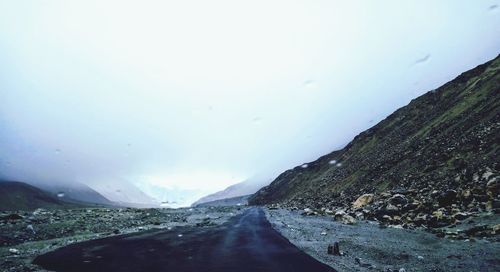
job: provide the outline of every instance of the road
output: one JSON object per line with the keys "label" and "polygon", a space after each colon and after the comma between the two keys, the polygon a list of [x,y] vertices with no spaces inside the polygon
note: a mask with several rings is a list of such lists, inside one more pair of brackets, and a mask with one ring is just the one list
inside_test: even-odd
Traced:
{"label": "road", "polygon": [[156,230],[89,241],[67,246],[37,257],[33,262],[48,270],[80,272],[87,271],[118,271],[122,272],[143,271],[176,271],[251,272],[270,271],[277,272],[284,271],[288,272],[299,271],[315,272],[334,271],[333,269],[317,261],[297,248],[272,228],[261,208],[250,208],[243,213],[232,218],[223,225],[207,227],[181,227],[170,230]]}

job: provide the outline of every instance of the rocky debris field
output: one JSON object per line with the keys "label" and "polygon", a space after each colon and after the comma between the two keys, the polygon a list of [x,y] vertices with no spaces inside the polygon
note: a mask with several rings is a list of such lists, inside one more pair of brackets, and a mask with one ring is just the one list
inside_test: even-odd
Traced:
{"label": "rocky debris field", "polygon": [[[296,210],[302,210],[305,215],[328,215],[341,222],[351,224],[361,220],[369,220],[377,222],[382,226],[388,226],[396,228],[415,229],[423,229],[433,233],[440,237],[463,240],[478,237],[489,237],[495,241],[499,241],[500,227],[500,203],[498,198],[500,179],[498,173],[487,168],[482,172],[475,173],[472,177],[473,182],[467,182],[455,190],[442,188],[430,187],[415,189],[403,189],[388,191],[380,193],[367,193],[355,196],[345,197],[343,201],[336,202],[337,206],[321,207],[315,206],[294,206],[295,202],[290,202],[284,205],[277,204],[269,205],[270,208],[287,207]],[[348,199],[356,199],[352,202]]]}
{"label": "rocky debris field", "polygon": [[[419,229],[403,229],[397,225],[388,225],[360,219],[356,219],[347,212],[335,215],[327,211],[317,212],[310,209],[302,210],[293,210],[274,207],[266,210],[266,214],[273,227],[298,247],[317,259],[331,266],[339,271],[396,271],[400,272],[409,271],[500,271],[500,245],[497,236],[492,236],[490,226],[476,233],[486,232],[486,235],[479,235],[474,238],[470,237],[462,240],[457,240],[457,235],[445,234],[445,238],[436,237],[436,235]],[[469,229],[471,225],[490,225],[498,224],[498,216],[491,213],[472,215],[467,219],[475,223],[464,221],[453,231],[459,235],[468,235],[460,229]],[[371,198],[366,195],[365,200]]]}
{"label": "rocky debris field", "polygon": [[30,262],[39,255],[63,246],[78,242],[157,228],[175,230],[175,227],[186,226],[193,226],[202,227],[221,224],[225,222],[231,217],[243,211],[243,207],[205,207],[201,208],[165,209],[135,209],[129,208],[119,209],[97,208],[62,210],[50,210],[38,209],[32,212],[24,211],[0,212],[0,271],[44,271]]}

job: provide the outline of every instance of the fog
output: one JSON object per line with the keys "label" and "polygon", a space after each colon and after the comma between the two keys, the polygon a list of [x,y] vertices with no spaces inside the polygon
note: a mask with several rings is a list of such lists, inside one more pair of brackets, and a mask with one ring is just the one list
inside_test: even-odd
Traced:
{"label": "fog", "polygon": [[344,146],[357,134],[373,125],[414,98],[443,84],[463,72],[496,56],[500,51],[500,9],[497,1],[141,1],[5,1],[0,2],[0,178],[35,183],[83,183],[95,188],[106,186],[112,189],[124,183],[132,184],[159,201],[176,201],[181,205],[188,205],[200,197],[241,181],[269,182],[281,172]]}

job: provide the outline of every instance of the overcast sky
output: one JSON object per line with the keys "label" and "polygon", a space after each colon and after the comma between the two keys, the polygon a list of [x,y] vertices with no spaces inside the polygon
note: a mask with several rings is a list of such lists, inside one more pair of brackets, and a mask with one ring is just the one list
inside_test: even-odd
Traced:
{"label": "overcast sky", "polygon": [[342,147],[357,134],[373,125],[414,98],[452,79],[462,72],[493,58],[500,52],[500,9],[498,1],[289,1],[89,1],[0,1],[0,177],[25,181],[102,183],[131,182],[146,191],[174,192],[186,204],[203,195],[247,179],[270,180],[282,171]]}

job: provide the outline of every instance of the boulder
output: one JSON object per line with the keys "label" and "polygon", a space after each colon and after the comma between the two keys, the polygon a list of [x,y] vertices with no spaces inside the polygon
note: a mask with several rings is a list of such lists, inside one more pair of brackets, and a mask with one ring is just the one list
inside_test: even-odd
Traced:
{"label": "boulder", "polygon": [[438,196],[437,200],[440,206],[448,206],[456,202],[457,192],[454,190],[447,190],[447,191],[443,193]]}
{"label": "boulder", "polygon": [[341,254],[339,248],[339,244],[340,243],[336,242],[335,241],[333,245],[329,245],[328,244],[327,253],[331,255],[341,256]]}
{"label": "boulder", "polygon": [[345,224],[354,224],[356,223],[356,219],[353,217],[349,215],[343,211],[339,211],[335,213],[334,219],[337,221],[339,221]]}
{"label": "boulder", "polygon": [[389,199],[389,203],[393,205],[404,205],[408,203],[407,197],[401,194],[395,194]]}
{"label": "boulder", "polygon": [[353,203],[352,207],[355,209],[361,208],[373,202],[374,196],[373,194],[364,194],[357,198],[357,200]]}

